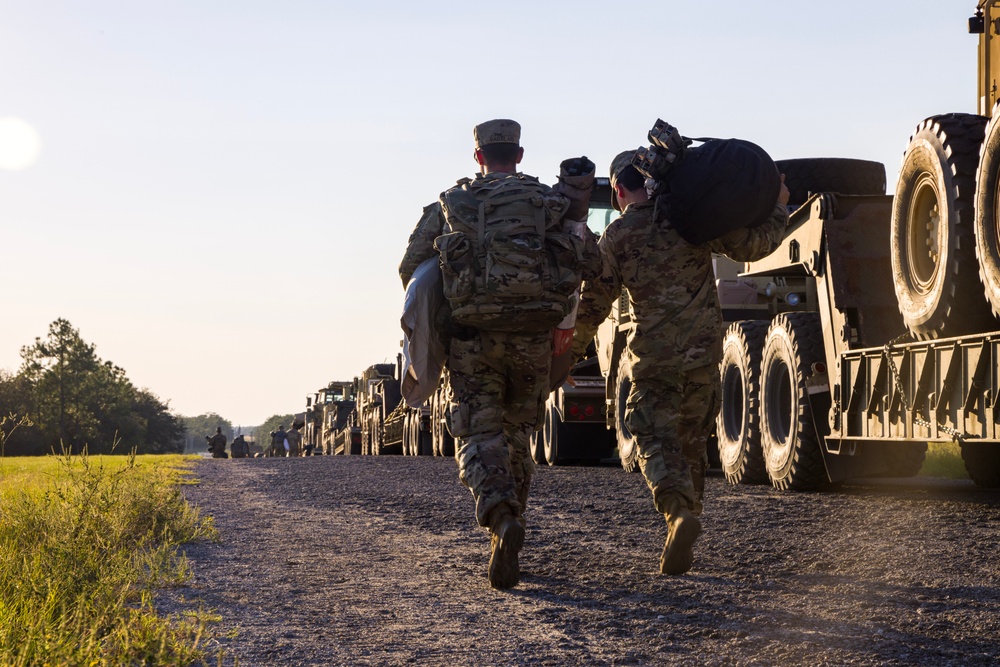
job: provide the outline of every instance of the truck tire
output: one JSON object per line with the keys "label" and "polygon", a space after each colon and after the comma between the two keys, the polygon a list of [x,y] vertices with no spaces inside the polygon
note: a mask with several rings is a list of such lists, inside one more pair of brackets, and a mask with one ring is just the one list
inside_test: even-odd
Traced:
{"label": "truck tire", "polygon": [[765,338],[769,323],[765,321],[746,320],[732,323],[724,335],[722,358],[720,362],[721,402],[716,424],[716,431],[720,463],[724,474],[729,484],[761,484],[769,481],[763,458],[760,428],[760,370]]}
{"label": "truck tire", "polygon": [[961,443],[961,452],[964,464],[969,476],[976,485],[986,488],[1000,488],[1000,447],[994,444],[978,443],[965,441]]}
{"label": "truck tire", "polygon": [[825,467],[809,403],[806,384],[813,365],[824,360],[821,323],[817,313],[780,313],[772,322],[767,334],[763,352],[761,370],[761,443],[767,473],[774,487],[779,490],[810,490],[819,487],[825,480]]}
{"label": "truck tire", "polygon": [[369,429],[370,433],[370,455],[379,456],[383,454],[383,426],[381,416],[375,413],[370,419]]}
{"label": "truck tire", "polygon": [[560,439],[562,427],[562,421],[555,406],[550,403],[546,406],[545,418],[540,438],[542,442],[545,462],[550,466],[554,466],[567,463],[565,459],[560,457]]}
{"label": "truck tire", "polygon": [[981,148],[976,179],[976,191],[974,211],[974,230],[976,253],[978,262],[980,279],[985,288],[985,295],[994,316],[1000,316],[1000,116],[1000,109],[994,106],[994,111],[985,131],[985,138]]}
{"label": "truck tire", "polygon": [[615,415],[616,437],[619,457],[623,468],[626,472],[638,472],[638,450],[635,438],[625,424],[625,415],[627,400],[632,388],[632,370],[626,356],[622,355],[620,359],[616,376],[616,387],[615,396],[616,406]]}
{"label": "truck tire", "polygon": [[536,464],[541,465],[546,463],[544,445],[544,437],[541,429],[533,432],[529,445],[531,458]]}
{"label": "truck tire", "polygon": [[454,456],[454,440],[447,427],[447,415],[448,409],[446,392],[444,388],[447,385],[443,382],[432,398],[432,412],[431,416],[433,451],[434,456]]}
{"label": "truck tire", "polygon": [[890,257],[897,303],[907,329],[916,339],[929,340],[990,330],[994,322],[979,280],[975,254],[975,191],[979,152],[987,118],[970,114],[947,114],[926,119],[916,129],[905,152],[892,207],[890,245]]}
{"label": "truck tire", "polygon": [[884,165],[879,162],[846,158],[801,158],[775,161],[779,172],[785,175],[785,185],[790,193],[789,204],[797,206],[805,202],[811,193],[826,192],[854,195],[884,195],[886,191],[886,173]]}
{"label": "truck tire", "polygon": [[414,433],[411,413],[408,410],[404,415],[403,434],[402,432],[401,454],[404,456],[410,456],[414,455],[415,447],[414,443],[416,434]]}
{"label": "truck tire", "polygon": [[369,420],[366,415],[362,415],[360,420],[361,428],[361,455],[371,455],[371,449],[370,442],[371,438],[371,432],[369,426]]}
{"label": "truck tire", "polygon": [[421,414],[417,414],[414,419],[416,426],[417,437],[416,440],[417,445],[416,456],[432,456],[432,435],[429,429],[430,426],[429,417],[425,426],[424,422],[424,416]]}

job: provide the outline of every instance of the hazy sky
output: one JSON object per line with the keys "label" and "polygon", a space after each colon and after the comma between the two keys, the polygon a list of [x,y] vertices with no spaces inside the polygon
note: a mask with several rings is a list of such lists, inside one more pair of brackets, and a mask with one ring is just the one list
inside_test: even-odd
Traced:
{"label": "hazy sky", "polygon": [[834,156],[885,162],[892,189],[909,133],[927,115],[976,111],[976,37],[966,33],[976,0],[839,0],[835,2],[716,0],[528,2],[257,1],[69,2],[0,0],[0,196],[2,320],[0,324],[0,369],[17,370],[20,351],[59,317],[68,319],[98,351],[185,416],[214,411],[242,426],[259,424],[270,415],[304,410],[305,396],[331,380],[352,378],[373,363],[392,361],[399,350],[402,291],[396,268],[421,208],[460,177],[473,174],[472,126],[485,119],[511,116],[523,125],[524,171],[552,182],[560,159],[586,153],[604,173],[616,152],[641,145],[652,122],[661,116],[692,136],[737,136],[761,144],[775,159]]}

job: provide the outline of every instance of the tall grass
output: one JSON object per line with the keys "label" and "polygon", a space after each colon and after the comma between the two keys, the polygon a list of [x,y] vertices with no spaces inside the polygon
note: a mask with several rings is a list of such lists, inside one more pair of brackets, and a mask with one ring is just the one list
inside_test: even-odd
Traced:
{"label": "tall grass", "polygon": [[952,479],[968,479],[968,475],[962,458],[960,445],[955,442],[930,442],[928,447],[923,465],[920,471],[920,476],[937,477]]}
{"label": "tall grass", "polygon": [[63,455],[40,458],[0,458],[0,665],[16,667],[54,666],[187,665],[204,660],[202,643],[208,616],[165,617],[157,613],[152,602],[154,589],[182,582],[189,576],[186,563],[178,552],[178,545],[195,539],[214,539],[216,535],[210,519],[202,519],[182,498],[177,484],[183,480],[185,460],[182,456],[96,457]]}

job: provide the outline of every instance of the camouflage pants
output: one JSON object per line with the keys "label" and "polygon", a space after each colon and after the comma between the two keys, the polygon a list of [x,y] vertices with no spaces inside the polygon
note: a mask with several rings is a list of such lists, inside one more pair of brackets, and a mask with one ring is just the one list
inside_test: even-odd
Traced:
{"label": "camouflage pants", "polygon": [[525,510],[531,478],[535,469],[529,450],[530,439],[541,417],[547,395],[552,351],[551,333],[521,334],[479,331],[466,340],[452,339],[448,364],[451,391],[450,430],[456,441],[456,456],[460,479],[471,491],[475,502],[478,524],[488,526],[491,511],[503,502],[520,518]]}
{"label": "camouflage pants", "polygon": [[653,495],[657,511],[665,514],[671,495],[681,495],[695,513],[700,513],[703,501],[704,476],[707,465],[706,445],[719,407],[719,377],[715,366],[703,366],[682,373],[674,378],[661,378],[657,380],[635,380],[626,404],[625,423],[636,439],[640,468]]}

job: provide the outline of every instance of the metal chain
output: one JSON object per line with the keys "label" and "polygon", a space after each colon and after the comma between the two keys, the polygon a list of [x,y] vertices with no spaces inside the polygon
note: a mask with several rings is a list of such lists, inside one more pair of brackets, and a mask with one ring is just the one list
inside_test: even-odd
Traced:
{"label": "metal chain", "polygon": [[[913,408],[907,401],[907,397],[903,387],[899,372],[890,354],[892,346],[909,338],[909,334],[905,333],[884,344],[883,350],[895,383],[897,392],[900,394],[903,406],[907,412],[911,412]],[[918,417],[914,417],[914,424],[931,428],[936,426],[938,430],[949,435],[956,441],[961,444],[966,439],[978,437],[972,434],[965,433],[956,429],[940,423],[935,424],[931,422]]]}
{"label": "metal chain", "polygon": [[903,387],[898,369],[893,361],[890,353],[892,346],[904,340],[909,338],[909,334],[905,333],[884,344],[883,352],[887,361],[895,383],[896,389],[902,398],[903,407],[908,411],[912,411],[912,406],[907,403],[907,397]]}

